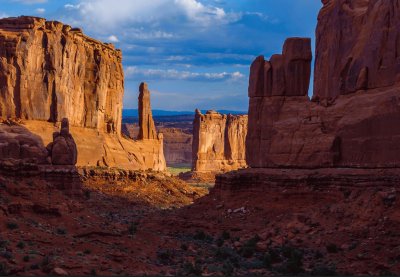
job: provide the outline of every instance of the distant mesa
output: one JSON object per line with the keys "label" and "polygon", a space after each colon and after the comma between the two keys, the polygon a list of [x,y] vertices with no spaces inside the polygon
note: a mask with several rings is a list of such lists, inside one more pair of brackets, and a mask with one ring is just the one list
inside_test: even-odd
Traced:
{"label": "distant mesa", "polygon": [[207,111],[204,115],[197,109],[193,124],[192,165],[192,170],[196,172],[220,172],[234,170],[241,168],[246,167],[245,154],[245,143],[247,131],[247,115],[224,115],[212,110]]}

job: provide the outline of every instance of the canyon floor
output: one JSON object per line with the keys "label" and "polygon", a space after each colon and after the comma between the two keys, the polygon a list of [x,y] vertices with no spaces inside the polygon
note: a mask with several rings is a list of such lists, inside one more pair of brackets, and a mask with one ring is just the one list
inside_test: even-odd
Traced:
{"label": "canyon floor", "polygon": [[399,236],[398,232],[400,220],[399,203],[396,199],[396,190],[390,187],[367,187],[314,186],[300,182],[289,186],[279,186],[272,183],[261,193],[250,187],[231,191],[221,187],[212,188],[210,194],[206,188],[191,186],[176,178],[157,173],[140,173],[136,181],[103,181],[89,178],[83,181],[83,194],[74,196],[68,196],[39,179],[32,178],[28,179],[0,178],[0,275],[44,275],[48,274],[65,275],[239,275],[258,274],[262,275],[303,274],[323,275],[350,274],[390,275],[400,273]]}

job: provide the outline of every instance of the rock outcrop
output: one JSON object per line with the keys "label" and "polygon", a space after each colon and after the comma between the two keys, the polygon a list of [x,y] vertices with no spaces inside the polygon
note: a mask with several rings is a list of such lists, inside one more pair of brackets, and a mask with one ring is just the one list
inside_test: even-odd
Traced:
{"label": "rock outcrop", "polygon": [[[41,144],[47,145],[53,141],[53,133],[58,132],[59,124],[62,118],[69,118],[70,132],[74,138],[79,155],[76,162],[76,166],[116,166],[130,170],[165,170],[162,139],[153,136],[152,140],[146,139],[135,141],[121,137],[122,103],[124,88],[124,80],[121,51],[115,49],[113,45],[102,43],[84,35],[80,29],[75,29],[61,23],[34,17],[0,18],[0,118],[6,119],[10,118],[21,123],[19,127],[10,126],[7,136],[15,137],[15,129],[27,131],[26,136],[38,135]],[[55,138],[56,157],[56,164],[75,163],[75,155],[63,155],[67,148],[74,148],[62,130],[60,135]],[[33,142],[22,142],[23,150],[21,156],[36,156],[41,164],[45,155],[37,152],[46,152],[44,148],[33,146]],[[11,148],[7,146],[0,157],[16,156],[18,145],[14,140],[7,140],[7,145],[11,143]],[[148,114],[150,106],[144,111]],[[8,129],[5,125],[0,129]]]}
{"label": "rock outcrop", "polygon": [[40,137],[30,132],[30,131],[14,122],[10,121],[6,121],[0,124],[0,160],[28,160],[34,163],[44,164],[48,163],[48,152],[45,147]]}
{"label": "rock outcrop", "polygon": [[269,61],[265,61],[263,56],[258,56],[251,66],[251,74],[249,82],[249,98],[272,96],[303,96],[307,95],[310,81],[311,63],[312,58],[311,47],[311,40],[307,38],[291,38],[285,41],[282,54],[277,54],[272,56]]}
{"label": "rock outcrop", "polygon": [[192,153],[193,159],[192,170],[198,172],[215,172],[235,170],[246,166],[245,155],[245,143],[247,132],[247,115],[236,116],[232,115],[223,115],[214,111],[209,111],[204,115],[197,109],[193,125],[193,136]]}
{"label": "rock outcrop", "polygon": [[367,90],[394,86],[398,82],[400,75],[400,11],[397,1],[377,0],[323,0],[324,5],[318,16],[318,25],[316,33],[316,56],[314,90],[314,100],[328,103],[341,95],[349,94],[361,90]]}
{"label": "rock outcrop", "polygon": [[192,141],[193,137],[192,133],[187,133],[186,130],[178,128],[166,128],[162,127],[158,130],[163,134],[164,142],[164,153],[167,165],[183,165],[187,164],[187,165],[191,164],[192,160]]}
{"label": "rock outcrop", "polygon": [[157,133],[152,115],[150,99],[150,92],[146,83],[141,83],[139,89],[140,92],[138,100],[139,114],[139,128],[140,126],[138,137],[139,140],[148,139],[157,139]]}
{"label": "rock outcrop", "polygon": [[[260,57],[255,60],[251,68],[249,87],[250,104],[249,109],[249,127],[246,148],[248,166],[256,168],[277,167],[305,167],[309,168],[326,167],[400,167],[400,129],[398,125],[400,118],[400,106],[399,87],[397,74],[400,60],[396,58],[397,40],[392,38],[398,34],[396,14],[400,13],[400,7],[392,1],[371,0],[367,1],[339,1],[323,1],[325,5],[319,16],[314,96],[311,102],[305,94],[307,90],[304,85],[310,76],[307,65],[299,66],[283,79],[280,74],[265,75],[265,63],[269,71],[270,66]],[[290,50],[290,56],[300,57],[303,63],[309,60],[309,41],[302,39],[288,39],[283,47]],[[275,93],[274,87],[279,87],[286,92],[289,79],[298,81],[290,81],[293,93]],[[283,62],[278,65],[279,71],[282,67]],[[293,48],[286,45],[298,45]],[[270,62],[274,71],[274,62]],[[284,66],[282,72],[286,70]]]}
{"label": "rock outcrop", "polygon": [[75,29],[61,23],[33,17],[1,18],[0,23],[0,116],[4,118],[21,118],[25,120],[40,120],[54,122],[61,121],[62,118],[69,118],[71,125],[96,129],[101,132],[120,134],[121,122],[122,101],[124,89],[123,71],[121,62],[122,58],[122,53],[109,44],[105,44],[83,35],[81,29]]}
{"label": "rock outcrop", "polygon": [[53,133],[53,141],[47,148],[51,155],[51,163],[54,165],[75,165],[77,162],[77,149],[76,144],[72,136],[69,131],[69,123],[68,119],[64,118],[61,123],[61,128],[60,132]]}

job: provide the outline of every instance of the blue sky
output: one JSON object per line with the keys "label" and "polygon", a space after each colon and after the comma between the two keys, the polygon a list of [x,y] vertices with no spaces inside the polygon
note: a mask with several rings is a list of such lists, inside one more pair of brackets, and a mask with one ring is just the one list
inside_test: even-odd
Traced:
{"label": "blue sky", "polygon": [[137,108],[137,87],[142,80],[148,82],[152,95],[152,107],[156,109],[175,110],[214,109],[224,109],[246,111],[248,107],[247,91],[249,67],[253,59],[259,55],[270,56],[275,53],[280,53],[285,38],[293,36],[310,37],[314,39],[318,11],[321,7],[321,0],[6,0],[0,0],[0,17],[24,15],[32,15],[60,21],[83,29],[86,34],[106,42],[111,42],[123,51],[123,61],[126,77],[124,104],[124,108]]}

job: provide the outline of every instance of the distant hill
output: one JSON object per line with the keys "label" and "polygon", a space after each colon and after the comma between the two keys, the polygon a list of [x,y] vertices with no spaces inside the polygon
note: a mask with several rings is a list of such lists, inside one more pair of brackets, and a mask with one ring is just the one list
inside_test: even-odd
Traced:
{"label": "distant hill", "polygon": [[[194,115],[194,111],[170,111],[153,109],[152,112],[154,117],[168,117],[175,116],[190,115]],[[123,118],[138,117],[138,110],[136,109],[123,109],[122,114]],[[219,110],[217,111],[223,114],[232,114],[236,115],[243,114],[247,114],[247,111],[239,111],[223,110]],[[208,111],[206,110],[202,110],[202,113],[206,113]]]}

